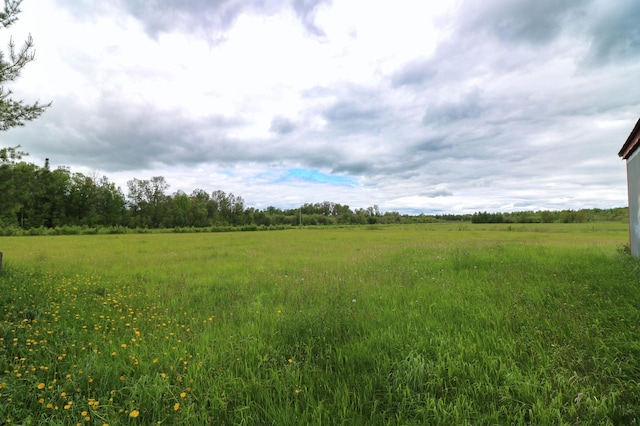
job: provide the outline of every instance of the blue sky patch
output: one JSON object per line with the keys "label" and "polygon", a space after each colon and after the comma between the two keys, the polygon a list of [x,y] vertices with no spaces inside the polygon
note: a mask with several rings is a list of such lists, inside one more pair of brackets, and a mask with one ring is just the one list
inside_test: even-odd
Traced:
{"label": "blue sky patch", "polygon": [[294,180],[299,180],[308,182],[328,184],[338,186],[356,186],[356,181],[353,177],[331,175],[323,173],[315,169],[294,168],[287,171],[278,179],[278,182],[282,182]]}

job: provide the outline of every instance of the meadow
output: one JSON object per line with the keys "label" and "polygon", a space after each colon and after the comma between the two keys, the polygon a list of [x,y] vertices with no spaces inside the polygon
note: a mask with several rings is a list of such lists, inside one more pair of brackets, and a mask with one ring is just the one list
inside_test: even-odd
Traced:
{"label": "meadow", "polygon": [[640,424],[640,263],[627,253],[628,229],[623,223],[499,225],[443,224],[306,229],[260,232],[0,237],[4,260],[0,277],[0,424],[63,425],[175,424],[316,425],[627,424]]}

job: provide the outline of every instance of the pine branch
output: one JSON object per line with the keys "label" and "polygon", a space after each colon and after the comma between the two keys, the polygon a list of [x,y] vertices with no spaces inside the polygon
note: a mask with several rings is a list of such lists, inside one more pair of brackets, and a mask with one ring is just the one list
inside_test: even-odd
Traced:
{"label": "pine branch", "polygon": [[0,13],[0,27],[7,28],[18,20],[17,16],[20,11],[19,7],[22,1],[23,0],[5,0],[4,9]]}

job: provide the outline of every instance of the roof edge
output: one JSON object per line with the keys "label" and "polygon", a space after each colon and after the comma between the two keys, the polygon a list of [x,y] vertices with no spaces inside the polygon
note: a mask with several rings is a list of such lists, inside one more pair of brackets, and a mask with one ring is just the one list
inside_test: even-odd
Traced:
{"label": "roof edge", "polygon": [[638,147],[640,144],[640,118],[628,137],[626,141],[620,150],[618,156],[624,159],[628,159]]}

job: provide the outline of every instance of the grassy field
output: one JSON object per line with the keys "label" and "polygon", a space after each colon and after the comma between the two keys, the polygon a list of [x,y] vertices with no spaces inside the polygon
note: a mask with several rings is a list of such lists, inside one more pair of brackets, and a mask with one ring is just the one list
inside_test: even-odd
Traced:
{"label": "grassy field", "polygon": [[178,424],[272,424],[277,425],[476,424],[640,424],[640,264],[624,252],[629,237],[625,223],[496,225],[445,224],[202,234],[153,234],[0,238],[4,261],[0,282],[0,423],[61,425]]}

